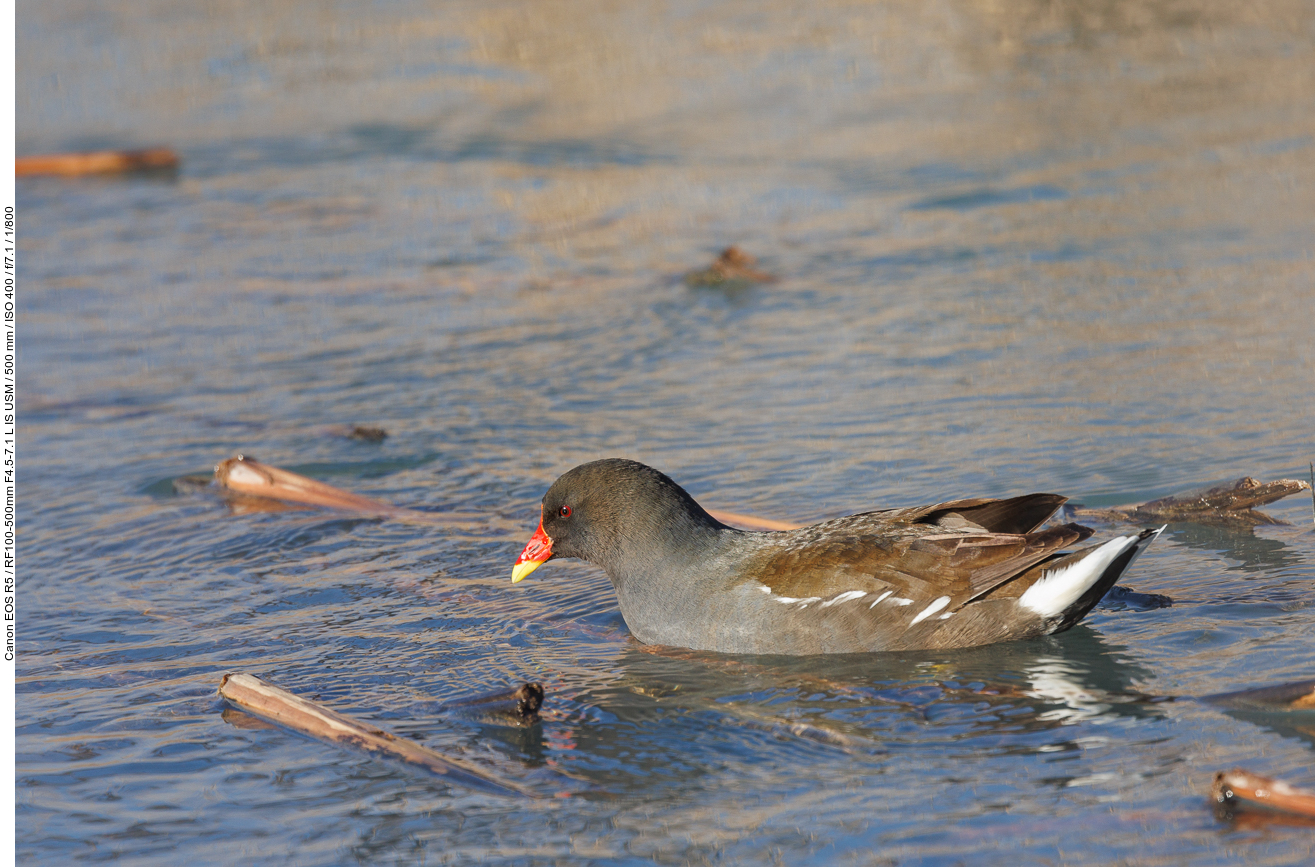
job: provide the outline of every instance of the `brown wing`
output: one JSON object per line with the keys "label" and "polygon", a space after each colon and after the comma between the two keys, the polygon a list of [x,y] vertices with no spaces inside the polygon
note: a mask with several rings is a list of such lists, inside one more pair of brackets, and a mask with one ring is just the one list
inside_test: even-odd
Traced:
{"label": "brown wing", "polygon": [[940,544],[948,548],[948,543],[957,542],[952,551],[946,550],[945,568],[956,573],[966,572],[971,591],[962,604],[981,598],[1038,563],[1055,556],[1060,550],[1084,540],[1094,534],[1091,529],[1075,524],[1068,524],[1041,531],[1021,534],[967,535],[956,539],[941,537],[924,537],[914,542],[911,547],[928,544]]}
{"label": "brown wing", "polygon": [[[880,593],[889,590],[899,596],[917,600],[950,596],[952,610],[979,598],[1065,548],[1090,536],[1092,531],[1074,524],[1028,533],[946,532],[939,527],[920,524],[874,527],[873,522],[887,515],[868,514],[832,521],[788,533],[774,534],[746,572],[780,597],[827,600],[846,592]],[[957,503],[950,512],[965,508]]]}

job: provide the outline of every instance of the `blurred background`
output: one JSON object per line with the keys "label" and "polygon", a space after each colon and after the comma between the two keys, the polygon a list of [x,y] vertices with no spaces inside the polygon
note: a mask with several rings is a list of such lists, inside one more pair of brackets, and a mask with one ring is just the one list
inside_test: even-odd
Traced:
{"label": "blurred background", "polygon": [[[1176,600],[1155,612],[1109,606],[1057,639],[964,654],[729,668],[716,660],[655,660],[629,642],[605,577],[582,563],[554,563],[512,589],[508,572],[553,478],[580,461],[617,454],[656,464],[708,505],[794,521],[951,498],[1057,491],[1093,507],[1130,503],[1241,476],[1306,478],[1314,447],[1315,8],[1304,2],[1057,0],[781,4],[681,2],[101,3],[18,3],[18,154],[171,146],[182,160],[176,173],[19,180],[20,453],[23,484],[18,781],[19,858],[27,864],[129,858],[135,863],[557,862],[1014,863],[1307,863],[1309,830],[1243,828],[1214,818],[1204,800],[1211,773],[1235,763],[1311,785],[1312,727],[1237,719],[1187,702],[1144,708],[1135,695],[1196,695],[1309,676],[1315,627],[1310,500],[1294,496],[1268,511],[1289,525],[1236,530],[1174,524],[1125,581]],[[368,718],[413,721],[417,736],[515,775],[567,771],[619,796],[527,810],[282,733],[230,726],[213,691],[227,670],[249,670]],[[233,514],[218,497],[173,483],[239,452],[404,506],[486,514],[487,527],[439,530],[313,512]],[[424,716],[424,703],[527,679],[542,680],[550,693],[537,740]],[[744,706],[759,720],[811,720],[860,739],[844,748],[745,726]],[[704,270],[731,244],[758,260],[744,274]],[[384,428],[382,443],[334,435],[353,423]]]}

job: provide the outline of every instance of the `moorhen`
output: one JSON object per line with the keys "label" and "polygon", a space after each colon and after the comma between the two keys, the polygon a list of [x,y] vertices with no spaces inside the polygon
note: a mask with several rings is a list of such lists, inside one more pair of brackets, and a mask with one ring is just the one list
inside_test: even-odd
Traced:
{"label": "moorhen", "polygon": [[684,489],[658,470],[628,459],[607,459],[580,465],[561,476],[543,496],[540,525],[516,562],[511,580],[518,582],[544,562],[555,557],[577,557],[602,567],[611,579],[625,623],[640,642],[720,652],[794,655],[966,647],[1063,632],[1091,610],[1163,528],[1149,529],[1069,552],[1064,549],[1091,536],[1092,530],[1073,523],[1037,530],[1067,499],[1050,493],[1004,499],[962,499],[928,506],[867,512],[782,532],[748,532],[729,527],[710,516]]}

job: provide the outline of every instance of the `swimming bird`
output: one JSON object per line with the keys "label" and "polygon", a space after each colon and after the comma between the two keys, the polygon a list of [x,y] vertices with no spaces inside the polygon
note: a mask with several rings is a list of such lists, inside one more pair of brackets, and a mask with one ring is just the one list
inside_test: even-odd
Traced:
{"label": "swimming bird", "polygon": [[1054,494],[1033,494],[1005,499],[962,499],[918,507],[865,512],[783,532],[751,532],[732,528],[710,516],[684,489],[660,471],[635,461],[613,458],[582,464],[562,475],[543,496],[540,524],[513,567],[515,583],[552,558],[580,558],[601,567],[611,579],[627,628],[643,643],[731,653],[800,655],[967,647],[1058,633],[1075,625],[1092,609],[1164,527],[1069,550],[1094,532],[1074,523],[1039,529],[1067,499]]}

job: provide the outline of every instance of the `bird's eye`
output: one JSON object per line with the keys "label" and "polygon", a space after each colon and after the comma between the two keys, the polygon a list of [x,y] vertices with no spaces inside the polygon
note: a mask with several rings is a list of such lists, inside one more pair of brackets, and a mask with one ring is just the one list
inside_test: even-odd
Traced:
{"label": "bird's eye", "polygon": [[570,505],[562,505],[558,511],[560,516],[564,518],[569,518],[573,511]]}

